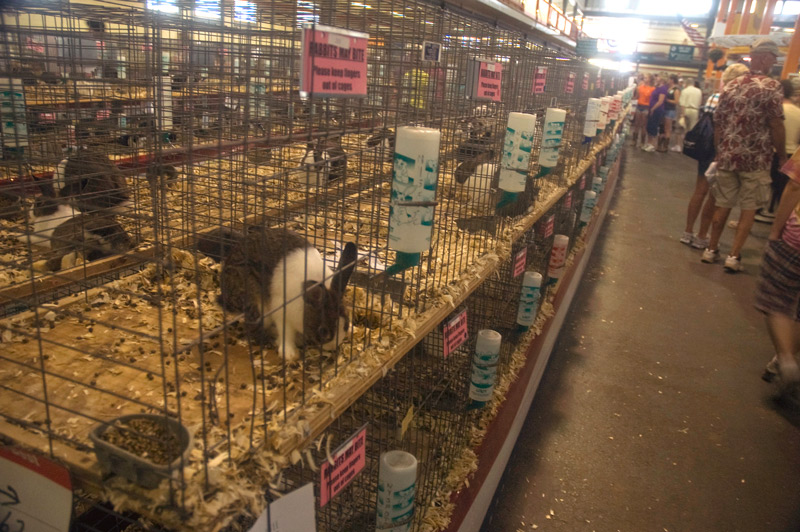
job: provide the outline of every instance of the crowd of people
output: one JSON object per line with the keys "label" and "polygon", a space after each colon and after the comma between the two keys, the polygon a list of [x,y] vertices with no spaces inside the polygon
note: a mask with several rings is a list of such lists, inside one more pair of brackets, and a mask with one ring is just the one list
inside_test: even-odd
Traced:
{"label": "crowd of people", "polygon": [[[713,125],[713,139],[707,152],[695,150],[691,153],[698,163],[695,187],[687,208],[686,225],[680,242],[702,251],[701,261],[712,265],[720,260],[720,239],[733,207],[740,211],[738,220],[727,225],[735,229],[732,245],[723,262],[724,270],[733,273],[742,271],[741,253],[755,220],[772,224],[761,267],[754,305],[764,315],[776,354],[766,366],[763,378],[771,383],[778,378],[782,391],[797,395],[800,388],[800,368],[797,357],[800,352],[800,151],[800,109],[795,102],[795,88],[790,80],[779,81],[769,76],[779,56],[778,46],[769,39],[761,39],[751,46],[749,64],[738,62],[727,67],[718,88],[701,107],[703,97],[698,84],[690,80],[681,85],[676,77],[644,75],[637,87],[637,107],[634,119],[634,141],[646,152],[681,150],[682,140],[670,138],[676,120],[680,120],[683,131],[691,131],[700,118]],[[698,232],[693,231],[699,216],[700,220]]]}
{"label": "crowd of people", "polygon": [[697,121],[702,100],[702,92],[697,81],[690,79],[680,79],[677,75],[655,74],[641,74],[638,79],[635,96],[637,102],[633,126],[633,142],[644,151],[651,152],[681,151],[681,135],[674,135],[674,131],[686,131],[691,129]]}

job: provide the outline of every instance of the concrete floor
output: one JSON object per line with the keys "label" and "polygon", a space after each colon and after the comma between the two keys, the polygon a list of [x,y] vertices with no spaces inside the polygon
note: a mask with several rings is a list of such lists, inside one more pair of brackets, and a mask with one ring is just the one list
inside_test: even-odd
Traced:
{"label": "concrete floor", "polygon": [[[627,166],[593,256],[481,531],[531,531],[800,532],[800,411],[774,401],[774,389],[759,378],[772,353],[762,316],[752,308],[754,284],[768,226],[757,224],[742,256],[746,273],[724,274],[722,266],[701,264],[699,252],[677,242],[684,225],[686,204],[695,184],[696,163],[681,154],[648,154],[629,148]],[[733,231],[727,228],[720,245],[723,255],[729,248]]]}

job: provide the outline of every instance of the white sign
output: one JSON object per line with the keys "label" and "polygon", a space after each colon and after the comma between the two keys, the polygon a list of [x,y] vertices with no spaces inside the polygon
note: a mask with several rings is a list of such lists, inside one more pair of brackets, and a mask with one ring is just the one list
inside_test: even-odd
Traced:
{"label": "white sign", "polygon": [[0,447],[0,529],[4,532],[68,532],[72,507],[72,487],[68,470],[64,467],[38,454],[12,447]]}
{"label": "white sign", "polygon": [[315,505],[313,483],[309,483],[304,486],[287,494],[270,504],[268,508],[264,511],[249,532],[316,532]]}

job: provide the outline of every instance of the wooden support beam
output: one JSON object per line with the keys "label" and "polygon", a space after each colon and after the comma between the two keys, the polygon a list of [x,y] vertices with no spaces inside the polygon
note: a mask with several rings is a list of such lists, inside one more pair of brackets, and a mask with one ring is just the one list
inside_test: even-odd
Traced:
{"label": "wooden support beam", "polygon": [[739,22],[738,26],[738,30],[736,33],[740,34],[744,34],[748,33],[748,25],[751,18],[751,11],[753,7],[753,0],[745,0],[745,2]]}
{"label": "wooden support beam", "polygon": [[717,13],[716,20],[717,22],[722,23],[726,21],[730,4],[732,0],[722,0]]}
{"label": "wooden support beam", "polygon": [[773,21],[775,6],[778,0],[767,0],[767,4],[762,17],[761,22],[759,29],[759,34],[768,35]]}
{"label": "wooden support beam", "polygon": [[790,43],[787,56],[785,59],[781,75],[781,79],[786,79],[792,73],[796,73],[798,70],[798,61],[800,61],[800,16],[797,16],[795,23],[794,32]]}
{"label": "wooden support beam", "polygon": [[740,0],[731,0],[730,5],[729,11],[727,16],[724,34],[727,35],[732,34],[734,31],[735,25],[737,21],[737,8]]}

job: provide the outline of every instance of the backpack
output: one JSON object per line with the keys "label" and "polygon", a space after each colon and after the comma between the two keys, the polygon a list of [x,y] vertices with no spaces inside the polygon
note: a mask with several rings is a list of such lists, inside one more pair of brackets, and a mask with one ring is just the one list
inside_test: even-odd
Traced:
{"label": "backpack", "polygon": [[698,161],[706,161],[715,158],[713,114],[705,111],[693,128],[685,134],[683,144],[683,154],[692,158]]}

